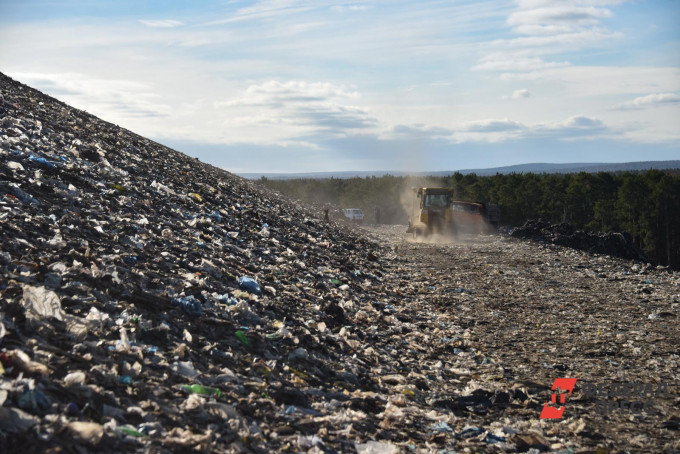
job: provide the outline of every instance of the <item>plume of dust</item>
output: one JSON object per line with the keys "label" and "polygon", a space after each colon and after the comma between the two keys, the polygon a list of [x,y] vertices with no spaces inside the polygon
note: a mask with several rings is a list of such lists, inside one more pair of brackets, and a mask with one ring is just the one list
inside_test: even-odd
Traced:
{"label": "plume of dust", "polygon": [[[409,214],[409,219],[413,228],[419,227],[424,230],[426,225],[417,221],[418,214],[420,210],[420,200],[416,196],[417,189],[423,187],[443,187],[442,183],[430,177],[424,176],[409,176],[406,181],[400,195],[400,202],[403,210]],[[441,245],[446,244],[460,243],[460,239],[451,234],[441,233],[434,233],[427,236],[421,235],[417,237],[413,234],[406,242],[410,242]]]}
{"label": "plume of dust", "polygon": [[[416,220],[420,208],[419,204],[420,200],[415,196],[414,187],[416,191],[421,187],[444,187],[442,182],[430,176],[414,175],[413,174],[406,178],[404,185],[401,189],[400,196],[400,204],[404,212],[408,213],[409,220],[414,228],[418,226],[425,228],[425,225]],[[423,166],[425,156],[423,145],[419,140],[410,144],[409,150],[402,150],[396,154],[395,158],[402,161],[401,164],[407,169],[415,173],[425,173]],[[430,244],[448,244],[461,243],[460,235],[457,237],[451,234],[434,233],[427,236],[422,235],[416,238],[413,234],[405,241]]]}
{"label": "plume of dust", "polygon": [[[493,226],[484,219],[480,227],[472,226],[458,226],[458,230],[455,235],[451,232],[441,232],[417,236],[413,234],[405,241],[413,243],[434,244],[438,245],[463,244],[475,243],[480,240],[479,234],[488,234],[495,230]],[[401,191],[400,198],[400,202],[403,210],[409,214],[409,219],[413,228],[419,227],[425,231],[426,225],[417,221],[417,216],[420,210],[420,200],[416,196],[417,189],[423,187],[444,187],[441,182],[430,177],[422,176],[410,176]],[[456,200],[456,194],[454,193],[454,200]]]}
{"label": "plume of dust", "polygon": [[[441,184],[432,179],[432,178],[410,174],[406,179],[399,195],[399,199],[402,210],[408,214],[409,220],[412,224],[414,221],[414,211],[420,207],[414,195],[413,188],[432,186],[437,186]],[[408,144],[408,147],[397,152],[395,157],[399,162],[399,166],[415,173],[423,173],[424,151],[423,141],[417,140]]]}

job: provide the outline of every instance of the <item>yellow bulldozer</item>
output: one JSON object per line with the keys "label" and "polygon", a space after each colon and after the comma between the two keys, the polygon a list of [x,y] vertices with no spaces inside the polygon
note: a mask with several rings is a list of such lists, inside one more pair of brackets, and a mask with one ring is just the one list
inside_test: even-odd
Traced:
{"label": "yellow bulldozer", "polygon": [[500,220],[500,209],[497,205],[488,203],[460,201],[453,200],[454,189],[445,187],[422,187],[413,189],[413,193],[408,232],[412,232],[416,236],[427,236],[434,233],[455,236],[462,232],[479,233],[494,231],[498,228]]}

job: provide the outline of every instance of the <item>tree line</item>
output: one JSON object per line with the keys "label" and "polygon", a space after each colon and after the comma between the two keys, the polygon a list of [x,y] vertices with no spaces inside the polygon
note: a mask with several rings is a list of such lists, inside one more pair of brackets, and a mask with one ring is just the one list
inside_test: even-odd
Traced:
{"label": "tree line", "polygon": [[262,178],[260,183],[309,204],[330,203],[341,208],[362,208],[366,216],[366,222],[375,222],[378,208],[381,223],[407,224],[412,187],[437,186],[453,187],[456,200],[489,202],[501,205],[503,225],[518,226],[530,219],[545,218],[555,223],[566,222],[591,232],[619,231],[628,233],[653,263],[680,268],[680,171],[649,170],[644,172],[553,174],[516,173],[487,176],[457,173],[444,177],[402,177],[390,176],[343,179],[307,179],[273,180]]}

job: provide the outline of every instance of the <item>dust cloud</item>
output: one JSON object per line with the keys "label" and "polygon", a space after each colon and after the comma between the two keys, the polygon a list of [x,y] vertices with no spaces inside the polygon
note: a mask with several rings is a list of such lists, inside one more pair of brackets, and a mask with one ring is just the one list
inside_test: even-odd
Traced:
{"label": "dust cloud", "polygon": [[420,200],[415,196],[417,188],[426,187],[442,187],[442,183],[430,177],[418,176],[411,176],[407,180],[402,189],[400,196],[400,201],[403,212],[408,213],[411,235],[407,242],[430,244],[464,244],[472,242],[481,234],[488,234],[493,233],[496,229],[488,222],[484,219],[481,226],[477,224],[473,226],[457,225],[455,232],[436,232],[424,235],[415,235],[413,230],[417,229],[426,230],[426,224],[417,221],[420,208]]}
{"label": "dust cloud", "polygon": [[[426,224],[417,221],[420,206],[420,201],[416,196],[417,189],[421,187],[441,187],[441,183],[428,177],[414,176],[410,176],[407,180],[400,195],[400,201],[402,208],[408,215],[410,230],[420,229],[426,231]],[[435,233],[427,235],[416,235],[413,231],[410,237],[407,241],[413,243],[440,244],[451,244],[459,242],[457,237],[451,233],[450,234],[442,233]]]}

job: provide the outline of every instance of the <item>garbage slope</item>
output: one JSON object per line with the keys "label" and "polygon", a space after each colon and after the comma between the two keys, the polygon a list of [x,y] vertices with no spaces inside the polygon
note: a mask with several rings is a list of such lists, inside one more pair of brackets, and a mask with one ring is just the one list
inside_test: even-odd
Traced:
{"label": "garbage slope", "polygon": [[[271,452],[293,446],[327,445],[340,449],[369,437],[374,430],[370,417],[353,417],[357,404],[352,391],[378,389],[360,352],[365,346],[367,324],[354,324],[352,306],[372,301],[383,276],[374,245],[341,228],[324,226],[302,207],[225,171],[203,163],[71,107],[0,74],[0,231],[1,377],[0,450],[42,450],[49,446],[79,443],[92,450],[117,452],[159,446],[173,450],[185,447],[214,451],[249,449]],[[214,389],[202,395],[182,386],[195,384]],[[317,438],[322,425],[327,435]],[[379,412],[377,403],[367,410]]]}

